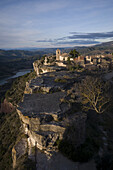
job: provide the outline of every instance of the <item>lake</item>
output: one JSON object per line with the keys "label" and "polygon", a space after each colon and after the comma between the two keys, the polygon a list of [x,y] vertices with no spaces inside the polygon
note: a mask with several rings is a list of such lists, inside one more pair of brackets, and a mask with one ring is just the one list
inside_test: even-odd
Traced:
{"label": "lake", "polygon": [[28,73],[31,73],[29,72],[33,69],[28,69],[26,70],[21,70],[16,73],[15,74],[15,75],[5,78],[1,80],[0,81],[0,85],[2,85],[6,84],[9,79],[11,79],[19,77],[24,75]]}

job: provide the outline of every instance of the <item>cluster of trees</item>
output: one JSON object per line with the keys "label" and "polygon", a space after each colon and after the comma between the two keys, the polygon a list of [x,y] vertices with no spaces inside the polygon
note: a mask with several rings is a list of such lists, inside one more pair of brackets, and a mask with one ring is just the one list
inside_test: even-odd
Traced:
{"label": "cluster of trees", "polygon": [[69,54],[74,58],[78,57],[80,55],[78,51],[75,49],[73,50],[71,50]]}

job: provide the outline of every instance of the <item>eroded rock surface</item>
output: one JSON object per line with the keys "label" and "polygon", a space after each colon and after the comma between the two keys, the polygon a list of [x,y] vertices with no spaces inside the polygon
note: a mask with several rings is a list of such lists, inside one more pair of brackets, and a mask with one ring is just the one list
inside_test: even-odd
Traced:
{"label": "eroded rock surface", "polygon": [[27,152],[27,139],[25,138],[23,138],[19,140],[15,145],[12,150],[12,154],[13,164],[13,168],[15,168],[17,163],[18,159],[22,156]]}
{"label": "eroded rock surface", "polygon": [[40,149],[47,150],[47,148],[52,148],[51,150],[53,149],[52,147],[55,143],[57,139],[62,139],[63,135],[65,131],[65,127],[62,121],[58,122],[60,120],[62,120],[66,112],[67,112],[70,110],[70,106],[67,104],[66,103],[64,108],[63,106],[62,108],[60,99],[66,96],[66,93],[64,92],[55,92],[57,93],[47,94],[40,94],[42,93],[34,94],[25,94],[23,102],[21,103],[20,104],[17,110],[18,113],[22,122],[25,132],[29,137],[29,143],[30,147],[32,147],[36,146]]}
{"label": "eroded rock surface", "polygon": [[46,73],[37,77],[37,78],[32,80],[28,83],[27,81],[26,85],[25,94],[30,94],[34,93],[43,92],[50,93],[58,91],[65,91],[70,88],[70,84],[72,86],[73,84],[77,79],[79,75],[77,73],[73,73],[73,74],[65,70],[63,72],[61,69],[61,71],[49,73]]}
{"label": "eroded rock surface", "polygon": [[[34,63],[34,69],[38,76],[34,79],[26,83],[25,93],[23,100],[19,105],[17,109],[18,114],[21,120],[23,129],[25,134],[27,134],[27,144],[28,156],[31,157],[34,155],[36,160],[36,148],[42,150],[48,157],[52,156],[54,152],[58,151],[58,147],[56,144],[57,141],[62,139],[66,137],[68,126],[74,121],[76,125],[75,127],[76,129],[76,141],[72,140],[72,135],[68,136],[68,140],[71,142],[75,142],[75,146],[78,146],[84,142],[85,138],[85,124],[86,116],[82,113],[76,113],[71,115],[72,109],[72,103],[74,103],[76,97],[72,90],[70,90],[74,85],[78,79],[79,74],[75,72],[74,73],[70,72],[63,68],[54,66],[44,66],[46,65],[40,66],[38,62],[38,64]],[[15,156],[18,157],[17,152],[15,147],[13,150],[13,156],[16,160]],[[35,153],[33,153],[33,148],[35,148]],[[41,75],[40,73],[41,70]],[[14,165],[15,167],[15,162]]]}

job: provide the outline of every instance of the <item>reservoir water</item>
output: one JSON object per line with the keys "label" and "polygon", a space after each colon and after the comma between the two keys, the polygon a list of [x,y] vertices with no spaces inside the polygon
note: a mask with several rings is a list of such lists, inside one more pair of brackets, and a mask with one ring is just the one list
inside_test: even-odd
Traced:
{"label": "reservoir water", "polygon": [[30,72],[32,69],[27,70],[29,69],[25,70],[21,70],[16,73],[15,74],[15,75],[5,78],[1,80],[0,81],[0,85],[2,85],[6,84],[9,79],[11,79],[19,77],[24,75],[28,73],[30,73]]}

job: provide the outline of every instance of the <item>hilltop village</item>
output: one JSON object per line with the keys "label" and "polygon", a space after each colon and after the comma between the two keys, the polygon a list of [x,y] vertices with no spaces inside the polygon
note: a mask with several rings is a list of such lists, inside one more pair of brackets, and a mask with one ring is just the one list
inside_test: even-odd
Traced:
{"label": "hilltop village", "polygon": [[[109,76],[106,77],[107,74],[112,73],[112,58],[101,55],[91,56],[82,56],[77,54],[74,58],[73,54],[73,50],[70,54],[66,53],[62,53],[58,48],[56,51],[56,55],[47,55],[38,60],[33,63],[34,72],[29,74],[31,76],[29,80],[27,79],[26,83],[24,90],[22,94],[22,98],[19,97],[19,102],[16,101],[18,96],[18,94],[15,99],[15,94],[17,90],[15,86],[11,92],[7,93],[6,98],[3,103],[1,108],[4,113],[4,108],[7,104],[7,110],[14,111],[16,108],[16,114],[18,114],[21,125],[21,133],[22,133],[16,141],[12,149],[13,169],[17,168],[22,160],[21,160],[26,154],[28,159],[34,161],[37,170],[59,170],[66,169],[68,166],[68,169],[73,170],[76,168],[80,169],[81,165],[79,162],[85,161],[89,163],[81,166],[90,166],[96,169],[96,164],[93,158],[95,155],[99,154],[100,158],[104,154],[104,150],[106,146],[102,143],[102,139],[107,137],[104,134],[97,124],[97,120],[98,116],[93,117],[88,115],[93,115],[91,111],[88,113],[81,109],[81,103],[80,94],[78,89],[78,85],[82,84],[81,82],[85,79],[87,75],[92,77],[96,76],[101,75],[106,81]],[[68,159],[61,154],[62,153],[70,159]],[[88,122],[91,118],[91,124]],[[20,89],[19,96],[22,90],[18,87]],[[14,85],[19,86],[18,85],[19,82]],[[71,159],[75,161],[75,163],[70,160]],[[97,128],[94,131],[94,126]],[[22,84],[20,81],[20,86]]]}
{"label": "hilltop village", "polygon": [[58,48],[56,51],[56,61],[69,61],[69,60],[74,62],[74,63],[78,64],[83,67],[90,69],[100,68],[101,69],[109,69],[109,67],[112,62],[111,60],[112,56],[113,55],[106,55],[108,56],[102,55],[97,55],[87,56],[83,56],[79,55],[75,57],[71,57],[73,56],[67,53],[60,54],[62,53],[61,52]]}
{"label": "hilltop village", "polygon": [[[37,75],[41,73],[41,72],[43,73],[50,71],[52,68],[48,66],[54,66],[56,66],[54,65],[61,67],[68,67],[68,65],[72,66],[72,69],[73,71],[75,67],[75,70],[79,68],[83,70],[98,70],[103,72],[107,72],[112,69],[113,61],[113,56],[112,54],[106,55],[97,55],[87,56],[83,56],[78,54],[75,56],[73,56],[68,53],[61,53],[61,52],[58,48],[56,51],[56,55],[46,56],[44,58],[43,63],[43,67],[40,68],[39,66],[37,69],[37,63],[42,66],[40,62],[41,61],[38,61],[33,64],[34,68],[34,69],[37,73]],[[46,67],[47,65],[49,69],[48,71],[46,69]]]}

